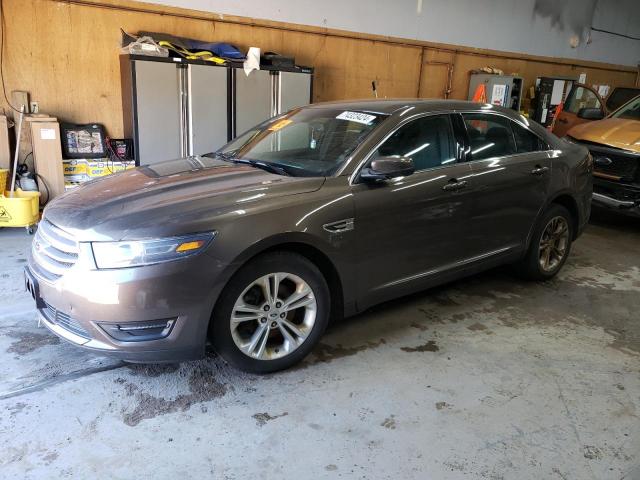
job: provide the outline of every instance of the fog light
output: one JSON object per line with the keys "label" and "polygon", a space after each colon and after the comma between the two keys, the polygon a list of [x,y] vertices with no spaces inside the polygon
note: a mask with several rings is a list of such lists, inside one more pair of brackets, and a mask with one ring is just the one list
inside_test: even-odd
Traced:
{"label": "fog light", "polygon": [[116,340],[126,342],[146,341],[162,339],[167,337],[170,333],[177,319],[169,319],[167,320],[162,320],[138,322],[116,323],[100,323],[99,325],[108,335]]}

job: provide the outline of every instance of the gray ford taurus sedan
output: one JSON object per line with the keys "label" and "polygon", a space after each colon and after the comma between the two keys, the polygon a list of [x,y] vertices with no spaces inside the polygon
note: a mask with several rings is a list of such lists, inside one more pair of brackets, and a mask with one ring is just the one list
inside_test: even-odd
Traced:
{"label": "gray ford taurus sedan", "polygon": [[254,372],[270,372],[289,367],[304,358],[319,340],[329,320],[352,315],[372,305],[503,264],[515,263],[526,277],[543,280],[555,276],[566,260],[572,245],[589,218],[592,189],[592,160],[585,148],[562,141],[515,112],[498,107],[458,101],[384,100],[317,104],[274,118],[241,135],[216,153],[150,165],[91,182],[49,203],[34,239],[26,273],[26,287],[34,296],[43,323],[60,337],[101,354],[110,354],[132,362],[176,361],[203,357],[208,339],[220,355],[238,368]]}

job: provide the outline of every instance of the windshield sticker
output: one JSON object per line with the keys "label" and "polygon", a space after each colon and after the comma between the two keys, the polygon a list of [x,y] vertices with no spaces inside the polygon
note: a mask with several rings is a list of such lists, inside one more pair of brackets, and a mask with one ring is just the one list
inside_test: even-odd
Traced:
{"label": "windshield sticker", "polygon": [[281,120],[276,122],[267,129],[270,131],[277,131],[288,125],[293,121],[289,119],[283,119]]}
{"label": "windshield sticker", "polygon": [[375,117],[377,116],[358,112],[345,111],[338,115],[336,119],[351,121],[367,125],[377,118]]}

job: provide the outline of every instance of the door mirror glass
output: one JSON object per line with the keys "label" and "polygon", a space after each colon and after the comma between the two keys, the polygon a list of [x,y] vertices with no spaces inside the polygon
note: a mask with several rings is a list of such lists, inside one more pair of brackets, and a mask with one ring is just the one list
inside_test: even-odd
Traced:
{"label": "door mirror glass", "polygon": [[361,170],[360,178],[367,182],[379,182],[395,178],[407,176],[413,174],[415,170],[414,164],[411,158],[398,156],[391,156],[387,157],[380,157],[372,161],[369,167]]}
{"label": "door mirror glass", "polygon": [[601,108],[582,108],[577,112],[577,117],[587,120],[599,120],[604,118],[604,114]]}

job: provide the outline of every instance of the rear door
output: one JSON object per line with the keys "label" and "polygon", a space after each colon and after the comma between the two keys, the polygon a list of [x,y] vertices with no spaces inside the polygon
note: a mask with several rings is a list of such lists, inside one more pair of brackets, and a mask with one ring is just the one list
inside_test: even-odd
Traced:
{"label": "rear door", "polygon": [[465,243],[468,239],[469,211],[469,197],[463,185],[455,185],[457,179],[467,176],[471,170],[470,164],[459,162],[459,148],[454,139],[449,114],[419,117],[402,125],[374,150],[368,162],[378,157],[398,155],[412,158],[416,171],[411,175],[376,184],[356,183],[352,189],[356,209],[355,228],[357,232],[358,252],[357,266],[358,288],[364,305],[376,303],[420,288],[436,274],[449,268],[466,257]]}
{"label": "rear door", "polygon": [[551,162],[548,147],[538,136],[524,126],[502,115],[485,113],[464,113],[463,117],[470,144],[468,157],[472,170],[467,182],[473,201],[470,224],[470,254],[482,258],[518,251],[525,246],[531,228],[546,201],[550,184]]}
{"label": "rear door", "polygon": [[583,108],[600,108],[605,115],[604,105],[601,97],[593,88],[580,84],[575,84],[570,91],[562,108],[555,121],[552,132],[559,137],[563,137],[573,126],[590,121],[577,116],[578,112]]}

